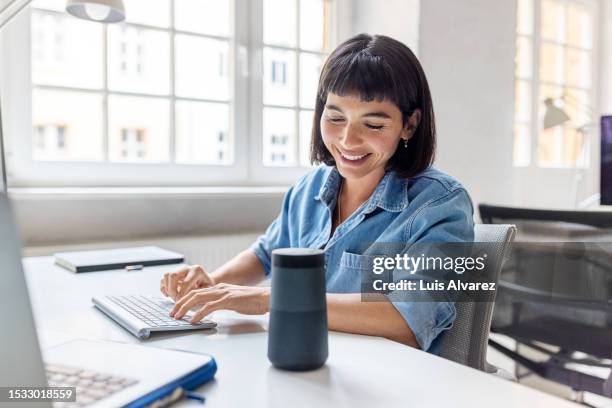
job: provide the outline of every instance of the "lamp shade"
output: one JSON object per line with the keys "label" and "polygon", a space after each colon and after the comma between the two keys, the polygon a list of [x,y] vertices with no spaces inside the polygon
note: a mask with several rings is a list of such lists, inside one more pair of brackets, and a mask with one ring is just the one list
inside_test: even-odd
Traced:
{"label": "lamp shade", "polygon": [[125,18],[125,8],[122,0],[67,0],[66,7],[66,11],[75,17],[92,21],[104,23],[113,23],[123,21]]}
{"label": "lamp shade", "polygon": [[546,108],[543,120],[543,128],[546,129],[560,125],[570,120],[569,116],[565,112],[565,111],[555,105],[553,98],[546,98],[544,102]]}

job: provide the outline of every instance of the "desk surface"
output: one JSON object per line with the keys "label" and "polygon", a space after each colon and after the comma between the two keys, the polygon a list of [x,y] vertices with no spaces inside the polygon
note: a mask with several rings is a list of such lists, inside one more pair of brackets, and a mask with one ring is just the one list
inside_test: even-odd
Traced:
{"label": "desk surface", "polygon": [[324,367],[315,371],[303,373],[284,372],[273,368],[267,360],[267,318],[246,316],[230,312],[217,312],[212,317],[219,323],[215,331],[194,331],[171,334],[153,334],[149,340],[140,341],[93,307],[90,298],[95,295],[157,293],[161,274],[175,266],[152,267],[136,272],[113,271],[76,274],[55,266],[51,257],[25,258],[24,265],[38,330],[64,333],[80,337],[121,341],[212,354],[217,361],[219,368],[215,380],[200,388],[207,398],[206,407],[370,407],[426,406],[445,407],[488,407],[495,403],[496,408],[534,406],[558,407],[577,406],[566,401],[382,338],[329,332],[329,359]]}

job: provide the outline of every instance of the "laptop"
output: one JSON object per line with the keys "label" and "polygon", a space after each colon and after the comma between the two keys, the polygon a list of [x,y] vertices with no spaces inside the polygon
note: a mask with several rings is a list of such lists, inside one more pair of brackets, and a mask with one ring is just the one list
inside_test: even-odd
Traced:
{"label": "laptop", "polygon": [[[169,395],[178,395],[182,388],[191,389],[211,379],[216,371],[216,364],[211,356],[117,342],[76,339],[68,338],[41,351],[36,331],[23,270],[16,228],[10,209],[8,199],[0,194],[0,265],[2,272],[2,283],[0,287],[0,324],[3,334],[0,338],[0,387],[44,387],[48,386],[73,387],[77,401],[56,403],[55,406],[90,406],[95,407],[144,406]],[[51,402],[41,403],[0,402],[0,406],[51,406]],[[3,390],[3,399],[7,398]]]}

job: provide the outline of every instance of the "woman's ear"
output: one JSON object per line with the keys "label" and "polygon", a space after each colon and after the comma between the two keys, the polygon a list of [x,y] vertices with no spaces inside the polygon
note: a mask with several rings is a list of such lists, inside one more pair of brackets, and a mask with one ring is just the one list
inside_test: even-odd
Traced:
{"label": "woman's ear", "polygon": [[421,120],[421,109],[416,109],[410,116],[407,121],[402,132],[402,139],[407,140],[411,139],[419,125]]}
{"label": "woman's ear", "polygon": [[419,123],[421,123],[421,109],[416,109],[410,116],[406,122],[402,131],[402,139],[406,141],[410,140],[416,131],[419,126]]}

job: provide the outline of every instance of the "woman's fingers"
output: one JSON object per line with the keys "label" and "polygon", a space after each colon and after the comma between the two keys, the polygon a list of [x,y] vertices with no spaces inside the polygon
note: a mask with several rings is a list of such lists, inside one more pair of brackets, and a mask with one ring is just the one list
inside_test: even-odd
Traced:
{"label": "woman's fingers", "polygon": [[193,289],[199,288],[200,279],[202,274],[206,275],[206,272],[199,266],[193,266],[189,268],[189,269],[184,278],[180,281],[180,285],[178,285],[176,298],[178,299],[182,298],[185,294],[189,293]]}
{"label": "woman's fingers", "polygon": [[216,300],[208,302],[200,309],[194,314],[190,321],[191,324],[195,324],[202,320],[206,316],[215,311],[223,309],[229,309],[228,304],[229,296],[224,296]]}
{"label": "woman's fingers", "polygon": [[191,292],[177,302],[169,314],[176,319],[180,319],[194,307],[203,305],[211,301],[217,300],[225,294],[224,291],[219,288],[205,288],[197,290]]}
{"label": "woman's fingers", "polygon": [[161,281],[160,282],[160,290],[164,296],[168,296],[168,294],[165,288],[165,277],[162,277]]}
{"label": "woman's fingers", "polygon": [[174,298],[176,297],[176,287],[178,283],[178,280],[185,276],[189,270],[189,267],[186,266],[177,271],[169,272],[164,274],[164,283],[165,295]]}

